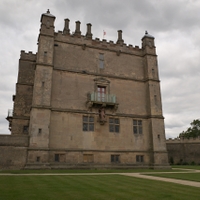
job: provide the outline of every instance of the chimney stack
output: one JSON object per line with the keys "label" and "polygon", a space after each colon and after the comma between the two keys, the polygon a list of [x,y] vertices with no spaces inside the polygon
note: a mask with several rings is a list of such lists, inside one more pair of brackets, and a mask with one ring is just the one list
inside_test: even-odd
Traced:
{"label": "chimney stack", "polygon": [[69,24],[70,20],[69,19],[65,19],[65,23],[63,31],[63,34],[65,34],[69,35],[70,33]]}
{"label": "chimney stack", "polygon": [[76,25],[75,34],[73,34],[80,37],[81,35],[80,26],[81,22],[80,21],[76,21]]}
{"label": "chimney stack", "polygon": [[117,44],[118,44],[122,45],[124,42],[124,40],[122,38],[122,30],[118,30],[118,37]]}
{"label": "chimney stack", "polygon": [[91,39],[92,39],[91,26],[92,26],[89,22],[87,25],[87,29],[86,38]]}

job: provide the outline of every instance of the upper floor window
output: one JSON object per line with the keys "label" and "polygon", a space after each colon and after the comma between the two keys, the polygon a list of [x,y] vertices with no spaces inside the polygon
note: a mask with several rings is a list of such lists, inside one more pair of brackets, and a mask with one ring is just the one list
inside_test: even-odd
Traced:
{"label": "upper floor window", "polygon": [[142,120],[133,120],[133,133],[136,134],[142,134],[143,133],[142,126]]}
{"label": "upper floor window", "polygon": [[119,119],[117,118],[109,118],[109,130],[110,132],[114,132],[119,133],[120,127]]}
{"label": "upper floor window", "polygon": [[83,116],[83,131],[94,131],[94,117],[90,116]]}
{"label": "upper floor window", "polygon": [[99,56],[99,68],[102,69],[104,68],[104,54],[100,53]]}
{"label": "upper floor window", "polygon": [[102,86],[98,86],[97,89],[98,101],[105,102],[106,94],[106,87]]}

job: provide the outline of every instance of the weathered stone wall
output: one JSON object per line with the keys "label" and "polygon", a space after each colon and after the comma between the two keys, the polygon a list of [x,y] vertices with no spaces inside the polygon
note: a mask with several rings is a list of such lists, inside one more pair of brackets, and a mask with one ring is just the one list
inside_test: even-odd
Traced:
{"label": "weathered stone wall", "polygon": [[24,168],[25,164],[26,164],[27,154],[28,140],[28,136],[20,136],[4,135],[0,135],[0,169],[20,169]]}
{"label": "weathered stone wall", "polygon": [[166,143],[168,152],[169,162],[175,164],[191,164],[195,163],[196,164],[200,164],[200,138],[192,139],[194,138],[187,139],[182,138],[180,139],[173,139],[175,140],[170,139],[166,140]]}

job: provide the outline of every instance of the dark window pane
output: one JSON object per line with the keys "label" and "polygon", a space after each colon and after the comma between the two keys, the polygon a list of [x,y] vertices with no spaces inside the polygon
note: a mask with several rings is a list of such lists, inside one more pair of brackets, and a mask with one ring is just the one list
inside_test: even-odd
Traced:
{"label": "dark window pane", "polygon": [[114,118],[109,118],[109,123],[114,123]]}
{"label": "dark window pane", "polygon": [[119,155],[116,155],[116,157],[115,161],[118,162],[119,162]]}
{"label": "dark window pane", "polygon": [[119,133],[119,125],[115,125],[115,132]]}
{"label": "dark window pane", "polygon": [[94,122],[94,117],[89,117],[89,122]]}
{"label": "dark window pane", "polygon": [[91,123],[89,125],[89,131],[94,131],[94,125],[95,124]]}
{"label": "dark window pane", "polygon": [[142,120],[138,120],[138,125],[142,125]]}
{"label": "dark window pane", "polygon": [[59,162],[59,154],[55,154],[55,162]]}
{"label": "dark window pane", "polygon": [[110,132],[114,132],[114,125],[110,124],[109,126],[109,130]]}
{"label": "dark window pane", "polygon": [[119,124],[119,119],[115,119],[115,124]]}
{"label": "dark window pane", "polygon": [[114,156],[115,155],[111,155],[111,162],[114,162],[115,161]]}
{"label": "dark window pane", "polygon": [[143,156],[141,156],[141,162],[143,162]]}
{"label": "dark window pane", "polygon": [[83,131],[88,131],[88,124],[87,123],[83,123]]}
{"label": "dark window pane", "polygon": [[83,116],[83,120],[84,122],[88,122],[88,117],[87,116]]}
{"label": "dark window pane", "polygon": [[135,134],[137,134],[137,126],[135,126],[133,127],[134,133]]}
{"label": "dark window pane", "polygon": [[137,125],[137,121],[135,120],[133,120],[133,125]]}
{"label": "dark window pane", "polygon": [[142,134],[142,127],[139,127],[139,134]]}
{"label": "dark window pane", "polygon": [[139,162],[139,157],[140,156],[136,155],[136,161]]}

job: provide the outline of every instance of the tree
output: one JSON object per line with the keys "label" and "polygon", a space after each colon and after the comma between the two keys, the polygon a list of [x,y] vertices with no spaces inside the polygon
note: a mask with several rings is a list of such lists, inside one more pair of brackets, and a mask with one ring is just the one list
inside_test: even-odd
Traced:
{"label": "tree", "polygon": [[200,136],[200,120],[198,119],[194,120],[192,120],[194,121],[190,123],[191,127],[190,127],[185,131],[183,131],[183,132],[179,134],[179,137],[191,138],[189,137],[198,138],[196,137]]}

